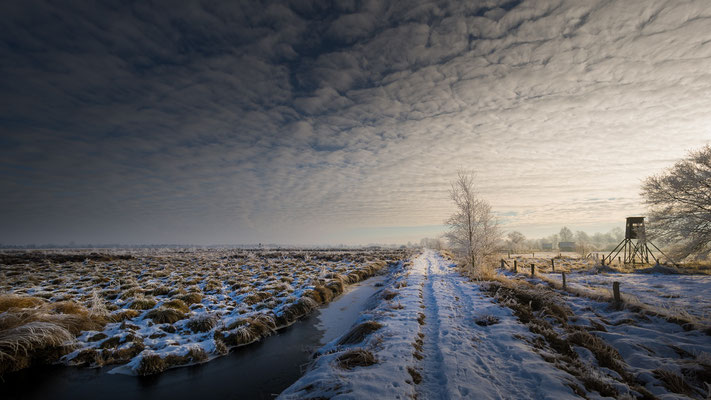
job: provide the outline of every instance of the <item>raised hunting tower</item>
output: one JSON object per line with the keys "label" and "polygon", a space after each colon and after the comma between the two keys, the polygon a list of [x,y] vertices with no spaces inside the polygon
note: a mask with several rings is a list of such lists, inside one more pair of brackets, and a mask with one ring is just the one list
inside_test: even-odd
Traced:
{"label": "raised hunting tower", "polygon": [[659,262],[650,249],[648,245],[652,246],[660,253],[666,257],[662,251],[655,245],[651,242],[647,241],[646,236],[644,217],[627,217],[626,221],[625,238],[605,257],[603,257],[603,265],[606,261],[610,264],[622,251],[624,255],[623,264],[649,264],[650,256],[657,264]]}

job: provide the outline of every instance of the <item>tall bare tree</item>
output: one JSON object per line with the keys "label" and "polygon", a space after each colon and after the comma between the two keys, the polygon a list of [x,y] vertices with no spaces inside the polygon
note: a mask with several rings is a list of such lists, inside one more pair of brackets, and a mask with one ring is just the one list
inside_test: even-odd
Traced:
{"label": "tall bare tree", "polygon": [[686,158],[677,162],[674,166],[659,174],[648,178],[643,182],[641,194],[650,208],[648,231],[651,237],[673,244],[674,254],[680,258],[696,255],[707,256],[711,251],[711,146],[707,145],[698,150],[690,152]]}
{"label": "tall bare tree", "polygon": [[458,209],[445,223],[450,227],[445,236],[453,250],[464,258],[470,273],[479,276],[486,275],[485,257],[495,250],[496,243],[501,234],[488,202],[478,197],[475,189],[473,173],[459,170],[457,178],[451,185],[450,196]]}

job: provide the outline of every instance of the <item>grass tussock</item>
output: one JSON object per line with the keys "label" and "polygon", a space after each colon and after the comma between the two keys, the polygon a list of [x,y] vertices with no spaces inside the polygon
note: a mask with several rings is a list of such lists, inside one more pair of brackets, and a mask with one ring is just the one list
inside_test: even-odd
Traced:
{"label": "grass tussock", "polygon": [[52,361],[71,350],[75,338],[67,329],[48,322],[33,321],[23,325],[14,327],[0,332],[0,374],[25,368],[33,364],[36,360],[48,358]]}
{"label": "grass tussock", "polygon": [[386,300],[391,300],[399,294],[399,292],[389,290],[385,290],[382,295],[382,298]]}
{"label": "grass tussock", "polygon": [[148,310],[154,308],[157,303],[155,299],[149,298],[136,298],[129,306],[130,309],[139,310]]}
{"label": "grass tussock", "polygon": [[159,308],[151,310],[146,314],[146,317],[151,319],[154,323],[161,324],[166,324],[164,323],[172,324],[187,317],[185,315],[185,314],[177,310],[170,308],[159,307]]}
{"label": "grass tussock", "polygon": [[190,293],[180,296],[179,295],[179,299],[186,303],[188,305],[196,304],[201,302],[203,297],[201,294],[193,292],[194,293]]}
{"label": "grass tussock", "polygon": [[628,373],[625,368],[623,359],[617,350],[613,347],[606,343],[603,339],[584,330],[579,330],[567,336],[568,341],[573,344],[586,348],[591,351],[596,358],[599,365],[613,370],[619,373],[623,376]]}
{"label": "grass tussock", "polygon": [[654,377],[660,380],[666,389],[672,392],[685,395],[692,397],[697,394],[691,386],[686,381],[683,376],[673,371],[666,369],[655,369],[653,372]]}
{"label": "grass tussock", "polygon": [[166,370],[168,365],[164,359],[157,354],[148,354],[143,356],[139,365],[137,369],[136,368],[136,373],[141,376],[145,376],[160,373]]}
{"label": "grass tussock", "polygon": [[108,320],[112,322],[121,322],[138,317],[141,313],[137,310],[129,309],[126,309],[119,311],[109,315]]}
{"label": "grass tussock", "polygon": [[54,313],[64,314],[85,315],[89,313],[87,309],[81,305],[72,301],[60,301],[55,303],[51,303],[47,306],[50,311]]}
{"label": "grass tussock", "polygon": [[276,324],[279,326],[288,326],[300,318],[309,314],[318,306],[317,302],[312,298],[304,296],[295,302],[284,307],[276,319]]}
{"label": "grass tussock", "polygon": [[170,368],[203,362],[208,359],[207,353],[201,348],[192,348],[184,355],[170,354],[163,357],[157,354],[147,354],[142,358],[136,371],[137,374],[141,376],[146,376],[160,373]]}
{"label": "grass tussock", "polygon": [[275,332],[276,326],[276,319],[270,315],[262,314],[256,316],[242,319],[228,326],[229,332],[215,332],[215,338],[224,342],[227,346],[234,347],[240,346],[252,343]]}
{"label": "grass tussock", "polygon": [[360,348],[358,349],[353,349],[346,351],[338,356],[336,360],[337,365],[341,368],[350,370],[356,367],[366,367],[377,363],[375,356],[370,351]]}
{"label": "grass tussock", "polygon": [[44,299],[37,297],[28,296],[24,296],[9,294],[0,295],[0,312],[3,312],[14,309],[19,309],[34,308],[39,307],[46,303]]}
{"label": "grass tussock", "polygon": [[414,384],[420,384],[422,381],[422,377],[420,373],[415,369],[411,367],[408,367],[407,370],[411,377]]}
{"label": "grass tussock", "polygon": [[163,307],[170,308],[179,311],[183,313],[188,313],[190,310],[187,303],[185,301],[178,299],[173,299],[171,300],[166,302],[162,304]]}
{"label": "grass tussock", "polygon": [[355,326],[347,334],[342,337],[338,343],[340,345],[345,345],[361,343],[367,336],[380,329],[384,326],[380,323],[375,321],[367,321]]}
{"label": "grass tussock", "polygon": [[215,315],[207,314],[200,314],[193,317],[188,321],[187,326],[191,331],[195,333],[202,332],[207,332],[213,329],[217,326],[218,319]]}

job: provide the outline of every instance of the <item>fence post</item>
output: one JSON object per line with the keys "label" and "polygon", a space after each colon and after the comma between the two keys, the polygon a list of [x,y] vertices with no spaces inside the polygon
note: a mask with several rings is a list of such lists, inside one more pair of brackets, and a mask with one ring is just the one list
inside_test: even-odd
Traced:
{"label": "fence post", "polygon": [[505,263],[504,259],[501,259],[501,264],[500,268],[503,270],[504,269],[504,265]]}
{"label": "fence post", "polygon": [[531,277],[534,277],[535,269],[535,264],[532,263],[530,267],[531,269]]}
{"label": "fence post", "polygon": [[532,258],[535,258],[535,252],[532,253]]}
{"label": "fence post", "polygon": [[514,260],[514,273],[517,273],[517,260]]}
{"label": "fence post", "polygon": [[620,304],[621,302],[620,289],[619,291],[620,284],[618,281],[614,281],[613,284],[613,294],[615,303]]}
{"label": "fence post", "polygon": [[605,256],[603,256],[602,259],[602,266],[605,266]]}
{"label": "fence post", "polygon": [[552,272],[555,272],[555,259],[552,258],[551,260],[552,268]]}
{"label": "fence post", "polygon": [[566,281],[566,276],[565,271],[562,271],[562,279],[563,289],[566,290],[567,290]]}

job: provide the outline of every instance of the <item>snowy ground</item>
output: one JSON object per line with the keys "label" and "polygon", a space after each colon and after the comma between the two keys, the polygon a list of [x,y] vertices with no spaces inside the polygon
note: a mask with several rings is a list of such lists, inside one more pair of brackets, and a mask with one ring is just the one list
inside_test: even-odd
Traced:
{"label": "snowy ground", "polygon": [[[711,322],[711,275],[682,275],[627,273],[599,273],[577,272],[566,275],[567,282],[571,287],[590,288],[599,288],[611,290],[613,281],[620,282],[620,290],[624,295],[633,296],[635,300],[641,303],[674,313],[687,313],[703,321]],[[561,280],[561,274],[546,274],[551,279]]]}
{"label": "snowy ground", "polygon": [[[546,362],[525,342],[516,336],[532,336],[527,328],[518,322],[509,309],[499,306],[472,284],[458,274],[450,263],[432,251],[427,251],[413,261],[412,266],[393,278],[383,293],[383,302],[376,308],[363,315],[362,321],[374,320],[384,325],[362,341],[351,345],[338,345],[336,340],[321,350],[323,354],[309,372],[280,396],[285,399],[291,399],[320,396],[338,398],[409,398],[416,396],[423,399],[486,398],[569,398],[575,396],[566,382],[574,382],[575,378]],[[374,354],[378,362],[372,366],[344,369],[338,365],[338,358],[354,347],[366,349]]]}
{"label": "snowy ground", "polygon": [[[711,337],[704,331],[683,329],[679,324],[657,317],[613,306],[609,303],[554,290],[541,280],[527,278],[523,275],[480,284],[468,280],[459,275],[452,264],[434,252],[426,251],[390,278],[380,295],[380,305],[364,313],[353,330],[325,346],[307,373],[280,395],[281,399],[324,398],[350,399],[383,398],[453,399],[458,398],[494,399],[527,398],[659,398],[663,399],[704,398],[711,393]],[[368,354],[354,363],[348,362],[354,354]]]}

